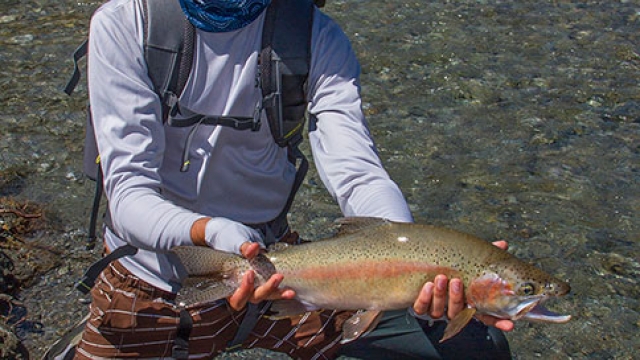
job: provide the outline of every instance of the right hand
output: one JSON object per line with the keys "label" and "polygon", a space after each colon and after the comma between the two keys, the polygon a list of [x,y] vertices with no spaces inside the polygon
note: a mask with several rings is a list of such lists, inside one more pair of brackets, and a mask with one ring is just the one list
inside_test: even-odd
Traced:
{"label": "right hand", "polygon": [[[260,286],[254,287],[255,274],[253,270],[249,270],[244,275],[239,288],[227,299],[230,305],[234,310],[238,311],[245,307],[248,302],[257,303],[266,300],[291,299],[295,297],[295,291],[291,289],[279,287],[283,279],[283,275],[277,273],[271,276],[267,282]],[[260,253],[261,249],[260,244],[253,242],[244,242],[240,247],[241,255],[248,259],[252,259]]]}

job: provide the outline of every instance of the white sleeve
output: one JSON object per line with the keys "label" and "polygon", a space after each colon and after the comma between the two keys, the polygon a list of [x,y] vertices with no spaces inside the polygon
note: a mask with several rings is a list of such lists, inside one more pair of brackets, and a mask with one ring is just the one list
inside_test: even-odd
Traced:
{"label": "white sleeve", "polygon": [[91,109],[104,177],[105,193],[108,199],[113,229],[124,240],[138,247],[159,250],[166,250],[174,246],[191,244],[190,229],[192,224],[200,215],[179,207],[164,199],[161,193],[162,185],[158,170],[162,163],[165,144],[165,137],[161,113],[161,103],[152,89],[143,55],[140,10],[133,1],[124,3],[116,7],[104,7],[95,13],[90,26],[88,65],[88,77]]}
{"label": "white sleeve", "polygon": [[392,181],[382,165],[361,108],[360,88],[359,79],[360,67],[349,41],[338,25],[320,12],[316,12],[312,42],[312,59],[310,73],[310,125],[309,137],[315,163],[320,177],[330,193],[336,200],[345,216],[370,216],[381,217],[396,221],[409,222],[413,221],[409,208],[397,184]]}

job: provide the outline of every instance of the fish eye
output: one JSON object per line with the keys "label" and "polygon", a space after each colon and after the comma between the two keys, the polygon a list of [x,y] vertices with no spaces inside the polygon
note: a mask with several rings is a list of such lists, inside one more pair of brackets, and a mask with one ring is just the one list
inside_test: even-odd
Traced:
{"label": "fish eye", "polygon": [[533,283],[527,282],[529,283],[524,283],[521,287],[521,292],[525,295],[527,296],[532,295],[535,293],[535,286]]}

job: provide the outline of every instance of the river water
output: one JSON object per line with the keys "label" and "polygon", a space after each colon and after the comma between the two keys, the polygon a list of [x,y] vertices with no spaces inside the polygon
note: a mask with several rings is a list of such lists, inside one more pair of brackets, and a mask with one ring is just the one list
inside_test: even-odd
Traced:
{"label": "river water", "polygon": [[[516,359],[632,359],[640,353],[640,235],[640,83],[640,2],[628,0],[583,1],[483,1],[329,0],[325,10],[343,26],[361,59],[365,111],[385,165],[406,196],[417,221],[459,229],[491,240],[507,239],[513,253],[572,283],[572,294],[548,304],[554,311],[574,315],[569,324],[553,325],[520,322],[508,336]],[[89,15],[101,2],[85,0],[28,1],[0,0],[0,149],[0,173],[20,173],[15,182],[0,194],[43,204],[56,227],[38,239],[63,251],[58,268],[41,276],[19,296],[29,310],[28,318],[42,324],[42,328],[20,331],[24,343],[35,358],[86,311],[72,287],[90,260],[99,255],[83,249],[93,184],[81,175],[81,158],[86,88],[82,86],[72,98],[60,92],[72,70],[71,53],[86,34]],[[340,213],[312,170],[296,202],[292,222],[306,238],[316,238]]]}

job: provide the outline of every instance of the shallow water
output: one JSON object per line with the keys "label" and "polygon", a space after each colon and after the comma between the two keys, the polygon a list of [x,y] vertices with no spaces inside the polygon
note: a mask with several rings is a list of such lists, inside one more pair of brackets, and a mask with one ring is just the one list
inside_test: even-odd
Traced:
{"label": "shallow water", "polygon": [[[417,221],[451,227],[491,239],[507,239],[513,253],[572,283],[572,294],[548,305],[556,311],[573,315],[573,321],[562,326],[519,322],[508,338],[517,359],[632,359],[640,352],[640,285],[640,221],[637,216],[640,206],[640,47],[640,3],[636,1],[431,1],[329,0],[326,10],[342,25],[361,58],[364,105],[383,160],[407,198]],[[0,103],[0,172],[19,171],[21,175],[9,186],[1,187],[2,196],[14,196],[47,205],[62,231],[42,235],[43,240],[66,251],[61,266],[21,294],[32,319],[44,323],[42,333],[24,330],[25,343],[35,357],[84,312],[72,285],[95,254],[84,251],[84,237],[93,184],[82,177],[80,164],[86,90],[82,86],[71,99],[60,91],[71,71],[70,54],[86,33],[88,17],[99,1],[0,1]],[[304,236],[315,239],[340,212],[312,171],[298,198],[292,220]]]}

